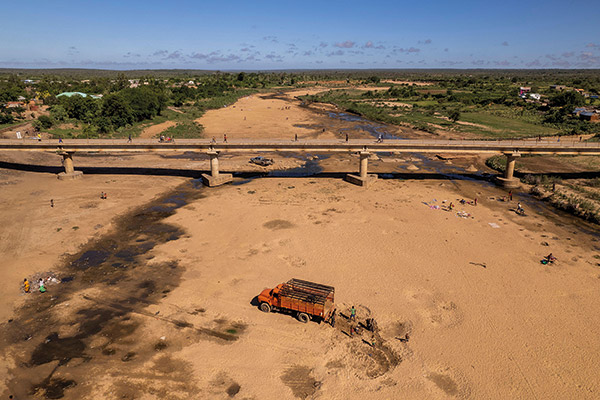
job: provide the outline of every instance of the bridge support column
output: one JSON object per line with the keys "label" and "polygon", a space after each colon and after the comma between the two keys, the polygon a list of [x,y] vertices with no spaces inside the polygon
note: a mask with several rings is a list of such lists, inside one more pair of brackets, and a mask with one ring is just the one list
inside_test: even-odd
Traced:
{"label": "bridge support column", "polygon": [[498,180],[501,186],[508,188],[517,188],[520,184],[520,180],[514,177],[514,173],[516,161],[517,158],[520,157],[520,153],[509,153],[511,154],[505,154],[506,158],[507,156],[506,163],[506,167],[504,177],[499,177]]}
{"label": "bridge support column", "polygon": [[212,187],[221,185],[227,183],[231,182],[233,179],[232,174],[221,174],[219,171],[218,151],[209,151],[207,154],[209,155],[210,159],[211,174],[202,174],[202,178],[203,182],[206,186]]}
{"label": "bridge support column", "polygon": [[359,176],[351,174],[346,175],[346,180],[351,183],[361,186],[367,187],[371,184],[377,180],[378,176],[375,174],[368,175],[368,159],[371,154],[367,151],[360,151],[360,159]]}
{"label": "bridge support column", "polygon": [[63,156],[63,164],[65,171],[58,174],[58,179],[63,180],[77,179],[82,177],[83,173],[80,171],[75,171],[72,157],[73,153],[71,152],[64,152],[59,154]]}

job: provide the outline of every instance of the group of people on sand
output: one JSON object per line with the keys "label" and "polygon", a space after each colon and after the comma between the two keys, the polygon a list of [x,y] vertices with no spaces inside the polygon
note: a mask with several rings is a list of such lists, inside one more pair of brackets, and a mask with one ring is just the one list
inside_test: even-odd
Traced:
{"label": "group of people on sand", "polygon": [[459,203],[463,205],[469,204],[470,205],[477,206],[477,198],[473,198],[475,199],[471,201],[469,200],[461,199],[460,198]]}
{"label": "group of people on sand", "polygon": [[160,135],[159,140],[160,143],[167,142],[172,142],[175,140],[171,137],[165,137],[164,135]]}
{"label": "group of people on sand", "polygon": [[[23,290],[26,294],[31,292],[31,285],[27,278],[25,278],[23,282]],[[40,278],[39,282],[38,283],[39,292],[41,293],[45,293],[47,291],[44,282],[43,278]]]}

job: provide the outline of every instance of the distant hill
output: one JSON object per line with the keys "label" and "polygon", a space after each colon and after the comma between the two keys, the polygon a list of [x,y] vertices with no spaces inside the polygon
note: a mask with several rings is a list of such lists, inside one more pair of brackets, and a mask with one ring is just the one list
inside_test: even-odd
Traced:
{"label": "distant hill", "polygon": [[366,77],[374,75],[384,78],[391,78],[399,76],[406,77],[421,77],[447,75],[463,76],[468,75],[476,76],[487,75],[491,76],[528,77],[534,78],[545,77],[576,77],[583,78],[589,76],[598,76],[600,69],[293,69],[271,70],[211,70],[189,69],[151,69],[129,70],[117,70],[70,68],[29,69],[23,68],[0,68],[0,76],[17,75],[33,79],[44,76],[61,76],[82,79],[97,77],[115,78],[123,75],[129,79],[143,77],[160,77],[164,78],[177,77],[185,77],[205,75],[220,73],[237,73],[241,72],[252,73],[297,74],[303,74],[340,77]]}

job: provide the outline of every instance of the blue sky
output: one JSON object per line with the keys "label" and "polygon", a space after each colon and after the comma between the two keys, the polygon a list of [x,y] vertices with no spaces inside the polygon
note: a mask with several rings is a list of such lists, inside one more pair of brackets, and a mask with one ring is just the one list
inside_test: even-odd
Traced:
{"label": "blue sky", "polygon": [[23,2],[11,1],[2,5],[3,18],[0,27],[0,67],[144,69],[171,68],[236,70],[354,68],[600,68],[600,35],[597,11],[595,5],[571,1],[416,1],[260,1],[140,1],[114,0],[94,1],[29,1]]}

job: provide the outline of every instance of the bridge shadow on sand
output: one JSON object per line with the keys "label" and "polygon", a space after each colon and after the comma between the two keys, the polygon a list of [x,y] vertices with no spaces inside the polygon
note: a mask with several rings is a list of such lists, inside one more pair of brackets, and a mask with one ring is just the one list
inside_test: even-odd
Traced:
{"label": "bridge shadow on sand", "polygon": [[[186,169],[166,168],[132,167],[76,167],[76,170],[81,171],[86,175],[139,175],[162,176],[180,176],[194,178],[198,178],[204,171]],[[0,161],[0,168],[21,171],[58,174],[65,171],[62,166],[50,166],[25,164]]]}
{"label": "bridge shadow on sand", "polygon": [[[210,171],[172,168],[130,167],[84,167],[76,167],[76,170],[81,171],[86,175],[136,175],[159,176],[174,176],[194,178],[199,178],[202,173],[210,173]],[[445,180],[460,179],[480,181],[492,181],[496,175],[488,174],[454,172],[450,173],[428,172],[421,171],[417,172],[374,172],[370,173],[378,174],[381,179],[424,180]],[[299,178],[303,177],[318,178],[328,178],[343,179],[347,173],[355,173],[354,171],[346,172],[299,172],[297,168],[293,171],[279,170],[273,172],[233,172],[234,176],[240,178]],[[0,161],[0,168],[10,170],[43,173],[57,174],[64,171],[63,166],[53,166],[17,163]],[[566,179],[587,179],[600,178],[600,171],[592,171],[588,172],[548,172],[533,174],[514,173],[518,178],[525,175],[538,176],[546,175]]]}

